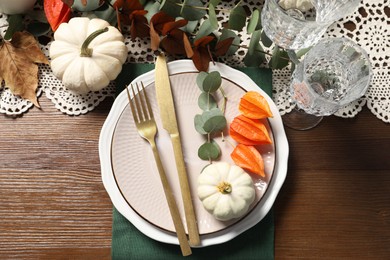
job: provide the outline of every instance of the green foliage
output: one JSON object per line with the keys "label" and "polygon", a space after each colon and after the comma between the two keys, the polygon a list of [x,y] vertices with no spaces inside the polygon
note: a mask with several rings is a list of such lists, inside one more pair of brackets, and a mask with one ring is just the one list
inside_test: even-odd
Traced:
{"label": "green foliage", "polygon": [[198,106],[203,110],[209,110],[213,108],[217,108],[218,106],[218,105],[214,98],[211,94],[204,92],[202,92],[199,97],[198,100]]}
{"label": "green foliage", "polygon": [[202,92],[198,99],[198,106],[202,109],[202,113],[195,116],[194,121],[195,130],[202,135],[207,136],[207,141],[198,148],[198,156],[203,160],[214,160],[220,157],[221,151],[217,143],[211,139],[211,136],[223,131],[227,125],[227,121],[224,115],[224,107],[220,108],[214,96],[215,93],[220,89],[222,81],[220,73],[216,71],[212,72],[200,72],[197,77],[196,82],[199,88]]}
{"label": "green foliage", "polygon": [[15,14],[13,15],[9,15],[7,18],[8,24],[9,22],[9,26],[5,34],[4,39],[7,40],[11,40],[12,37],[15,32],[22,31],[24,28],[23,20],[23,16],[20,14]]}
{"label": "green foliage", "polygon": [[246,18],[247,18],[245,10],[243,7],[239,5],[232,9],[230,14],[228,24],[229,24],[229,28],[234,30],[241,31],[245,25],[246,23]]}
{"label": "green foliage", "polygon": [[203,160],[215,160],[219,158],[221,153],[221,149],[220,148],[216,142],[212,140],[211,142],[207,142],[201,145],[198,150],[198,156]]}
{"label": "green foliage", "polygon": [[261,12],[259,9],[255,9],[252,14],[252,15],[249,19],[249,21],[247,27],[247,31],[248,33],[252,33],[261,29],[262,28],[261,24],[261,20],[260,15],[261,17]]}
{"label": "green foliage", "polygon": [[206,10],[201,7],[203,7],[203,3],[199,0],[184,0],[182,5],[181,12],[181,16],[187,20],[192,21],[199,20],[205,16],[206,14]]}

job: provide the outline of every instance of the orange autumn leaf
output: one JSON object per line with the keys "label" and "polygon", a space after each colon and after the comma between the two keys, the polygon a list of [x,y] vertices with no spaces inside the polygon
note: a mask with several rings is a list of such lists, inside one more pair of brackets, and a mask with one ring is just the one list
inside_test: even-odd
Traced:
{"label": "orange autumn leaf", "polygon": [[13,94],[29,100],[36,106],[40,108],[36,95],[36,91],[38,84],[38,63],[50,64],[49,63],[46,57],[42,52],[35,38],[30,33],[24,32],[15,32],[11,41],[5,41],[0,46],[0,86],[3,80],[5,81],[5,85],[10,89]]}
{"label": "orange autumn leaf", "polygon": [[271,111],[270,107],[266,99],[259,93],[255,91],[248,91],[248,92],[244,94],[240,101],[239,106],[239,111],[244,115],[249,118],[256,119],[260,119],[270,117],[274,116],[273,115]]}
{"label": "orange autumn leaf", "polygon": [[267,129],[261,121],[257,119],[252,119],[247,117],[243,115],[238,115],[240,116],[235,117],[230,125],[229,131],[229,135],[236,141],[241,144],[250,145],[269,144],[273,142],[270,137]]}
{"label": "orange autumn leaf", "polygon": [[264,166],[264,162],[262,157],[258,150],[253,146],[249,146],[241,144],[238,144],[235,148],[231,154],[231,157],[235,164],[243,169],[261,176],[265,178]]}

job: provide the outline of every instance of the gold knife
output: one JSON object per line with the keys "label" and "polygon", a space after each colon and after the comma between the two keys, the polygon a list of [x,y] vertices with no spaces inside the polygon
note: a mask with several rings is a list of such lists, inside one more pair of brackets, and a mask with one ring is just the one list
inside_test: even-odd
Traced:
{"label": "gold knife", "polygon": [[174,151],[176,166],[178,173],[182,197],[185,212],[189,241],[192,246],[200,245],[200,239],[197,224],[195,213],[192,200],[188,178],[185,166],[180,137],[176,116],[173,97],[170,83],[168,69],[164,53],[160,53],[156,60],[155,79],[155,85],[158,105],[163,126],[166,129],[170,136]]}

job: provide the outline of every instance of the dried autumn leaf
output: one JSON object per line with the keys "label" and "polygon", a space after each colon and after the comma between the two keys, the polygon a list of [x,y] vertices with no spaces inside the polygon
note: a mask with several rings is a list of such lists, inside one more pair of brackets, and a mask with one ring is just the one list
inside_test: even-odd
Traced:
{"label": "dried autumn leaf", "polygon": [[193,54],[192,59],[195,66],[199,71],[207,71],[209,66],[209,62],[210,62],[212,58],[210,55],[209,49],[208,48],[208,44],[215,39],[213,36],[204,36],[194,42]]}
{"label": "dried autumn leaf", "polygon": [[184,46],[186,53],[187,57],[190,58],[194,55],[194,53],[192,49],[192,47],[187,35],[184,32],[183,36],[183,40]]}
{"label": "dried autumn leaf", "polygon": [[155,51],[158,50],[160,43],[160,39],[159,34],[155,31],[153,23],[150,23],[150,31],[151,45],[151,49]]}
{"label": "dried autumn leaf", "polygon": [[36,96],[36,91],[38,84],[38,65],[35,63],[40,63],[49,64],[49,63],[46,57],[42,52],[35,38],[30,34],[26,32],[16,32],[13,36],[12,40],[8,42],[4,42],[0,47],[0,83],[4,80],[6,85],[14,95],[22,96],[20,97],[30,100],[35,106],[40,107]]}
{"label": "dried autumn leaf", "polygon": [[134,10],[129,16],[129,18],[131,22],[131,26],[130,31],[132,40],[134,41],[136,37],[143,38],[149,36],[149,29],[147,21],[145,14],[148,12],[145,10]]}
{"label": "dried autumn leaf", "polygon": [[207,49],[205,48],[201,48],[197,49],[194,49],[192,59],[195,66],[198,70],[199,71],[208,71],[209,65],[209,63],[211,59]]}
{"label": "dried autumn leaf", "polygon": [[162,31],[162,35],[166,35],[170,33],[172,31],[179,28],[184,26],[187,25],[188,21],[183,19],[181,19],[176,21],[170,22],[168,22],[163,25]]}
{"label": "dried autumn leaf", "polygon": [[172,55],[185,55],[186,53],[183,42],[183,36],[184,32],[182,30],[178,29],[173,29],[168,35],[161,40],[161,45],[164,50],[168,53]]}
{"label": "dried autumn leaf", "polygon": [[214,53],[216,57],[224,56],[229,50],[234,40],[234,38],[232,37],[226,39],[218,41],[218,42],[215,47]]}
{"label": "dried autumn leaf", "polygon": [[153,26],[156,32],[161,33],[162,31],[162,29],[165,23],[172,22],[175,20],[174,18],[168,15],[164,12],[159,12],[155,14],[151,17],[150,23],[154,25]]}

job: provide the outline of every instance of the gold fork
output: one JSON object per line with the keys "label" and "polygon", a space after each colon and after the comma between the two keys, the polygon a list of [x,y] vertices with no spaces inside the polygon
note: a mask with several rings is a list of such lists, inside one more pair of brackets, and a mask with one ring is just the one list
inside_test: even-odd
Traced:
{"label": "gold fork", "polygon": [[[130,93],[127,87],[126,88],[130,106],[134,119],[137,130],[141,137],[145,139],[150,143],[157,166],[165,195],[172,218],[183,256],[187,256],[191,254],[191,249],[185,232],[184,227],[177,205],[175,201],[159,155],[155,141],[155,137],[157,133],[157,127],[154,118],[153,113],[142,82],[141,83],[142,88],[140,88],[137,82],[135,88],[131,83],[131,89],[133,98],[130,97]],[[134,93],[136,88],[138,95]]]}

